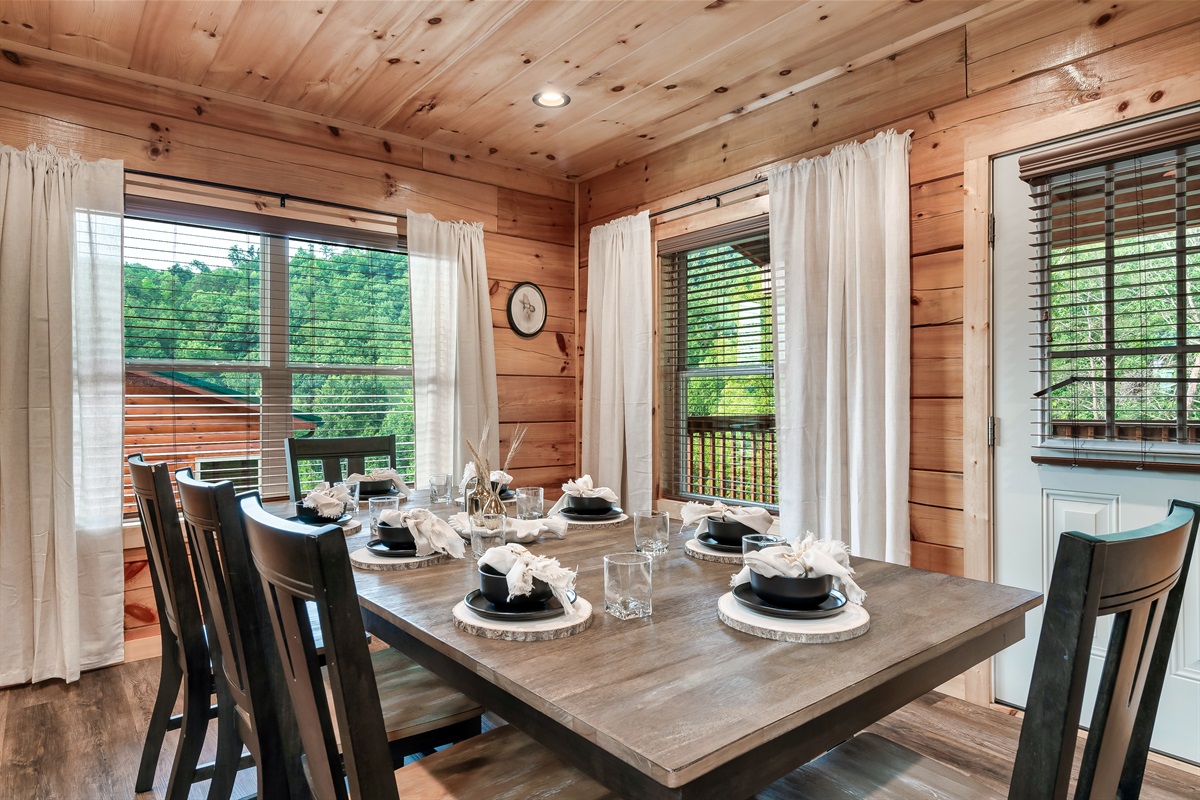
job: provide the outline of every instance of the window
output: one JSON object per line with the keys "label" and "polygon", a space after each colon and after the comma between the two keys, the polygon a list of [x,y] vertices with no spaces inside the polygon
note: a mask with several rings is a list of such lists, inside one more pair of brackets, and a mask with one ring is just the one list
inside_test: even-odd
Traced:
{"label": "window", "polygon": [[660,244],[662,284],[661,364],[663,423],[663,490],[666,495],[679,498],[715,498],[768,506],[777,506],[770,257],[765,218]]}
{"label": "window", "polygon": [[1040,416],[1039,435],[1043,444],[1109,450],[1140,449],[1143,454],[1200,454],[1200,142],[1193,141],[1039,176],[1032,181],[1037,240],[1033,311],[1040,326],[1038,354]]}
{"label": "window", "polygon": [[[331,437],[396,433],[399,471],[412,480],[414,431],[411,328],[407,256],[383,236],[374,248],[358,241],[319,240],[244,227],[216,227],[134,215],[125,219],[125,266],[126,450],[169,462],[172,469],[190,466],[206,478],[231,477],[239,489],[260,488],[268,497],[288,494],[283,439],[292,436]],[[301,486],[316,482],[315,471]],[[135,511],[127,496],[126,512]]]}

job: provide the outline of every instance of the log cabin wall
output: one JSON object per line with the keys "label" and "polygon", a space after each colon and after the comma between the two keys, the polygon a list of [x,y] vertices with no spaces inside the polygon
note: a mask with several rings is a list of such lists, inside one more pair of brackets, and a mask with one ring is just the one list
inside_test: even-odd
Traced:
{"label": "log cabin wall", "polygon": [[[964,442],[964,381],[978,376],[964,360],[964,167],[969,141],[1064,116],[1078,118],[1079,123],[1058,121],[1047,138],[1142,116],[1200,100],[1200,3],[1168,2],[1135,3],[1028,2],[1006,7],[861,69],[851,64],[840,76],[749,114],[732,109],[729,122],[582,182],[579,197],[581,273],[579,343],[585,342],[588,233],[592,226],[645,209],[656,211],[746,183],[771,165],[823,154],[841,142],[864,139],[889,128],[914,131],[911,159],[912,319],[912,388],[910,523],[914,566],[956,574],[986,571],[964,569],[964,454],[980,443]],[[766,184],[727,196],[719,209],[711,202],[656,218],[657,239],[767,212]]]}
{"label": "log cabin wall", "polygon": [[[484,224],[496,352],[502,455],[517,422],[529,425],[530,430],[511,470],[519,484],[545,485],[552,499],[575,470],[575,286],[575,187],[567,181],[517,168],[508,169],[359,132],[338,130],[301,117],[176,90],[140,85],[121,77],[7,52],[0,62],[0,143],[21,148],[33,143],[74,150],[87,159],[122,158],[126,168],[301,196],[394,213],[425,211],[441,219],[475,220]],[[127,525],[125,559],[127,660],[158,654],[157,617],[144,553],[137,528]],[[533,339],[521,339],[509,329],[504,306],[511,287],[524,279],[538,283],[546,296],[549,314],[545,330]]]}

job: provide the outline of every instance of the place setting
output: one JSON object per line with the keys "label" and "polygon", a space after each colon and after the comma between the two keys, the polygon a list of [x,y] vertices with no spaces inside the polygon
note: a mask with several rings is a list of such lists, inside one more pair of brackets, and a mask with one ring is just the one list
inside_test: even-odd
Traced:
{"label": "place setting", "polygon": [[359,487],[359,499],[381,496],[408,497],[410,488],[402,477],[395,470],[388,468],[376,468],[367,473],[352,473],[345,479],[345,483],[357,483]]}
{"label": "place setting", "polygon": [[679,510],[684,527],[696,525],[693,536],[685,542],[685,553],[692,558],[718,563],[743,564],[743,539],[748,536],[758,536],[771,537],[760,541],[765,544],[784,543],[783,538],[770,533],[776,521],[764,507],[732,506],[715,500],[711,505],[698,502],[688,502]]}
{"label": "place setting", "polygon": [[728,626],[751,635],[781,641],[808,643],[829,643],[855,638],[869,631],[871,617],[863,606],[866,594],[853,579],[854,571],[849,562],[849,550],[843,542],[818,540],[810,531],[804,539],[790,543],[783,541],[762,541],[764,534],[744,537],[744,568],[731,579],[731,590],[720,597],[717,605],[719,619]]}
{"label": "place setting", "polygon": [[341,482],[335,483],[321,482],[308,492],[303,499],[294,503],[295,514],[289,520],[311,525],[339,524],[347,537],[361,531],[361,523],[353,518],[358,507],[360,484],[356,482]]}
{"label": "place setting", "polygon": [[478,588],[471,590],[452,610],[456,626],[465,632],[486,638],[513,641],[544,641],[563,638],[587,629],[592,624],[592,606],[586,599],[579,597],[575,589],[576,572],[560,565],[557,559],[534,554],[521,544],[509,543],[490,547],[478,556]]}
{"label": "place setting", "polygon": [[628,520],[628,516],[617,504],[619,496],[609,487],[594,487],[591,475],[584,475],[579,478],[562,484],[563,495],[548,512],[549,517],[558,516],[567,521],[570,527],[595,527],[615,525]]}
{"label": "place setting", "polygon": [[447,522],[424,508],[398,509],[399,497],[377,496],[368,500],[371,528],[371,538],[365,546],[350,553],[351,565],[361,569],[375,571],[406,570],[430,566],[454,558],[464,558],[466,544]]}

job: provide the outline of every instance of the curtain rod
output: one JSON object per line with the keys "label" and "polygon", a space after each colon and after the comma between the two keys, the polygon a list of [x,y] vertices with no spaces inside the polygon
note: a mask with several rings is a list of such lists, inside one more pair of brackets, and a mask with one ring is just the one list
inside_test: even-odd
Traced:
{"label": "curtain rod", "polygon": [[137,170],[126,170],[125,174],[182,182],[187,184],[198,185],[227,190],[262,195],[278,196],[281,208],[286,208],[286,203],[289,199],[301,202],[344,210],[392,217],[396,219],[407,219],[406,214],[401,214],[339,203],[272,191],[267,191],[216,182]]}
{"label": "curtain rod", "polygon": [[652,213],[648,216],[651,218],[712,200],[716,200],[716,207],[721,207],[721,197],[768,181],[767,177],[759,177],[749,182],[668,208]]}

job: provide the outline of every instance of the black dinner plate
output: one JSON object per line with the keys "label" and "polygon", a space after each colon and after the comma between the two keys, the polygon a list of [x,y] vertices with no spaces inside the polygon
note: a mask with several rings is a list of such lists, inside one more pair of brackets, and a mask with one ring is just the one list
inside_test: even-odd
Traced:
{"label": "black dinner plate", "polygon": [[828,597],[818,605],[809,609],[786,609],[769,604],[754,593],[749,583],[745,583],[734,588],[733,593],[734,599],[741,605],[759,613],[780,618],[808,620],[829,617],[841,612],[847,602],[846,596],[836,589],[831,591]]}
{"label": "black dinner plate", "polygon": [[306,519],[296,516],[288,517],[287,520],[293,522],[297,522],[301,524],[319,526],[329,524],[342,524],[351,520],[352,516],[350,513],[346,513],[337,519],[321,518],[316,521],[310,519]]}
{"label": "black dinner plate", "polygon": [[730,545],[722,543],[715,539],[709,533],[696,534],[695,538],[697,542],[706,547],[717,551],[741,553],[743,549],[741,545]]}
{"label": "black dinner plate", "polygon": [[373,491],[362,488],[362,484],[360,482],[360,499],[364,498],[375,497],[400,496],[399,490],[392,483],[390,489]]}
{"label": "black dinner plate", "polygon": [[[500,621],[530,621],[553,618],[564,614],[565,610],[557,598],[552,597],[544,603],[541,607],[518,611],[512,611],[499,609],[484,597],[479,589],[474,589],[465,596],[464,602],[471,611],[484,618]],[[569,595],[570,600],[574,602],[576,594],[572,591]]]}
{"label": "black dinner plate", "polygon": [[606,521],[618,518],[624,513],[620,507],[613,506],[610,510],[602,513],[588,512],[579,512],[565,507],[558,512],[565,518],[572,521],[589,522],[593,522]]}
{"label": "black dinner plate", "polygon": [[392,545],[376,539],[368,542],[366,548],[374,554],[382,557],[399,558],[414,557],[416,554],[416,544]]}

